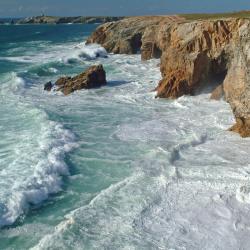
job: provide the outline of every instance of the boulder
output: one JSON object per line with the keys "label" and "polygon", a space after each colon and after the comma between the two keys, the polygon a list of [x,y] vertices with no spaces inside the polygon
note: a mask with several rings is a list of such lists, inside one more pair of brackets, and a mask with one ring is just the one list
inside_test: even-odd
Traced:
{"label": "boulder", "polygon": [[66,95],[67,95],[77,90],[86,89],[97,88],[106,85],[106,74],[104,70],[102,65],[98,65],[96,66],[92,66],[82,73],[73,77],[62,77],[58,79],[54,84],[58,87],[57,90],[62,92]]}

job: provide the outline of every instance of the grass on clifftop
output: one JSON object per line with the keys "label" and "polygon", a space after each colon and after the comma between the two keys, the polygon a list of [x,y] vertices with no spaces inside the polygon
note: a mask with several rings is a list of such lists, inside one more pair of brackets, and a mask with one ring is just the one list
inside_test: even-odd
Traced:
{"label": "grass on clifftop", "polygon": [[222,13],[209,14],[207,13],[201,14],[203,13],[191,14],[180,14],[179,16],[183,17],[188,20],[205,20],[212,19],[229,18],[249,18],[250,20],[250,11],[240,11],[240,12]]}

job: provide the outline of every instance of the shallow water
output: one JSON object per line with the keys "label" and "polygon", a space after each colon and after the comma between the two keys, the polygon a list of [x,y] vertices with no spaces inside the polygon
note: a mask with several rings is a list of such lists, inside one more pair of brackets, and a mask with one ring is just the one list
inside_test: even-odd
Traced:
{"label": "shallow water", "polygon": [[[92,25],[40,25],[38,26],[0,26],[1,35],[0,52],[0,182],[0,249],[186,249],[248,249],[250,221],[249,153],[250,141],[227,131],[234,121],[229,105],[222,101],[210,101],[207,93],[192,97],[183,97],[175,101],[156,99],[153,90],[160,78],[158,59],[141,63],[139,55],[107,55],[103,49],[96,45],[86,47],[83,40],[96,27]],[[50,80],[55,80],[62,75],[78,73],[95,63],[102,63],[107,73],[108,85],[99,89],[78,91],[66,97],[56,92],[43,92],[43,84]]]}

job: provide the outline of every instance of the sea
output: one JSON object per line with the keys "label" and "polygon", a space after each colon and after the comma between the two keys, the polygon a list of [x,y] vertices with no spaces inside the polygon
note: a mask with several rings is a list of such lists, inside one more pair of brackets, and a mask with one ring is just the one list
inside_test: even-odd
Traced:
{"label": "sea", "polygon": [[[0,25],[0,38],[0,249],[16,250],[33,249],[97,250],[192,249],[250,249],[250,140],[228,131],[235,121],[228,103],[222,100],[218,101],[210,100],[209,93],[202,92],[194,96],[186,96],[173,100],[155,98],[155,88],[161,78],[158,58],[142,62],[139,55],[116,55],[107,53],[99,44],[86,45],[85,40],[98,25]],[[67,96],[57,91],[44,92],[44,84],[49,81],[55,82],[59,77],[76,75],[95,64],[103,64],[107,77],[107,85],[99,89],[81,90]]]}

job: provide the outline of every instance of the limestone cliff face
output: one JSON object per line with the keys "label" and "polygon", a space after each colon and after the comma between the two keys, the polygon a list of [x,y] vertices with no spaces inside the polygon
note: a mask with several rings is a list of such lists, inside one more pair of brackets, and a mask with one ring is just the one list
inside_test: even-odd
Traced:
{"label": "limestone cliff face", "polygon": [[236,118],[237,124],[231,129],[245,136],[250,136],[250,70],[248,70],[250,65],[250,21],[246,19],[232,19],[212,20],[194,21],[190,22],[176,16],[162,17],[137,17],[125,19],[121,21],[104,24],[97,29],[87,41],[101,43],[109,52],[118,53],[137,53],[140,48],[143,60],[160,57],[162,78],[157,88],[157,96],[165,98],[177,98],[183,95],[194,94],[204,88],[210,88],[212,93],[212,97],[217,99],[223,96],[230,104]]}
{"label": "limestone cliff face", "polygon": [[[98,43],[102,45],[108,52],[119,54],[133,54],[137,53],[141,48],[143,56],[143,58],[145,54],[145,59],[149,59],[153,56],[157,56],[153,53],[149,53],[150,49],[153,52],[153,47],[156,40],[154,36],[158,31],[158,29],[164,24],[184,19],[176,16],[167,17],[155,16],[151,16],[149,17],[135,17],[127,18],[117,22],[112,22],[104,24],[98,27],[96,31],[88,38],[87,43]],[[144,43],[144,35],[148,37]]]}

